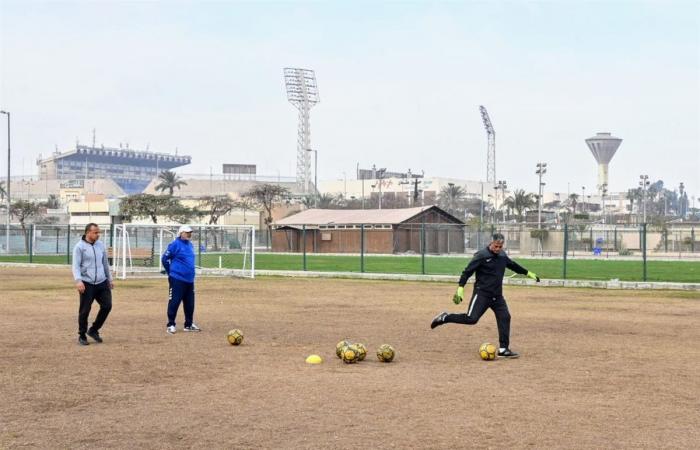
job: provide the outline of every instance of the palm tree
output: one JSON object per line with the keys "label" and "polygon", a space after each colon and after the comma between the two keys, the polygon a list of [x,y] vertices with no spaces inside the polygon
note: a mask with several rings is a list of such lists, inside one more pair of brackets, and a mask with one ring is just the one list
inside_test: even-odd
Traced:
{"label": "palm tree", "polygon": [[169,170],[165,170],[159,174],[158,178],[161,182],[154,188],[158,191],[169,191],[169,195],[172,196],[175,188],[179,189],[183,186],[188,184],[183,180],[174,172]]}
{"label": "palm tree", "polygon": [[534,194],[530,193],[526,193],[523,189],[518,189],[514,191],[512,198],[513,200],[513,208],[516,212],[519,220],[522,220],[523,214],[526,210],[534,208],[537,204],[534,198]]}
{"label": "palm tree", "polygon": [[438,196],[438,204],[451,214],[454,214],[454,211],[459,204],[463,201],[466,196],[466,190],[462,187],[449,182],[448,186],[442,187]]}
{"label": "palm tree", "polygon": [[571,193],[573,194],[570,194],[567,200],[568,204],[570,204],[574,214],[576,213],[576,207],[578,203],[578,195],[575,193]]}
{"label": "palm tree", "polygon": [[330,209],[333,205],[336,199],[333,195],[328,193],[324,193],[318,197],[318,208],[321,209]]}

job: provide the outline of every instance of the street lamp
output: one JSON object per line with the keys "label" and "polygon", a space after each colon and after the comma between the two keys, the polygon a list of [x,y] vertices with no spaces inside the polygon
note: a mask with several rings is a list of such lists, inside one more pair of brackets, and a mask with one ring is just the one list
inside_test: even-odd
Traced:
{"label": "street lamp", "polygon": [[649,180],[648,182],[649,176],[647,175],[639,175],[640,179],[639,184],[642,189],[642,195],[643,217],[643,223],[646,223],[646,192],[647,188],[650,184]]}
{"label": "street lamp", "polygon": [[317,150],[308,148],[305,150],[308,152],[313,152],[314,154],[314,193],[315,191],[314,200],[314,208],[317,208],[318,204],[318,196],[319,192],[317,182]]}
{"label": "street lamp", "polygon": [[538,162],[536,166],[537,168],[536,173],[539,179],[538,190],[539,188],[538,195],[538,229],[541,229],[541,220],[542,198],[542,188],[544,184],[542,181],[542,177],[546,172],[547,163]]}
{"label": "street lamp", "polygon": [[449,203],[448,212],[453,215],[452,208],[453,210],[454,197],[454,193],[453,189],[455,185],[454,183],[450,182],[448,184],[449,188],[448,192],[449,196]]}
{"label": "street lamp", "polygon": [[9,245],[10,227],[10,219],[11,197],[11,188],[10,184],[11,176],[11,171],[10,167],[11,159],[11,153],[10,122],[11,124],[10,116],[10,112],[4,111],[0,111],[0,114],[3,114],[7,116],[7,181],[6,194],[7,198],[6,235],[6,253],[10,254],[9,253],[10,249]]}
{"label": "street lamp", "polygon": [[585,186],[582,186],[582,204],[581,213],[585,213]]}

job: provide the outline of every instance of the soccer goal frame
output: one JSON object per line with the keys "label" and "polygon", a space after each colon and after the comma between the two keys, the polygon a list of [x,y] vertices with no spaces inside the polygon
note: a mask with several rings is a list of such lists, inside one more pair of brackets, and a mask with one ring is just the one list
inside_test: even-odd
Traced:
{"label": "soccer goal frame", "polygon": [[[255,278],[255,250],[256,228],[251,225],[194,225],[192,242],[196,256],[195,270],[197,275],[212,276],[225,276]],[[172,240],[176,238],[179,225],[141,224],[116,224],[112,230],[112,242],[113,272],[116,277],[123,279],[134,277],[159,276],[162,269],[161,257]],[[146,260],[147,264],[138,265],[134,262]]]}

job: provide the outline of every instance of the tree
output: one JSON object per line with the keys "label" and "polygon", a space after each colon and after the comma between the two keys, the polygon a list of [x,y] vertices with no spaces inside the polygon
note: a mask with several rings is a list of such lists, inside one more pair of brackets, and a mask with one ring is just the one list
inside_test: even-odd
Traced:
{"label": "tree", "polygon": [[[219,195],[217,196],[211,196],[203,197],[199,208],[203,215],[208,215],[209,219],[208,223],[211,225],[217,225],[220,217],[227,214],[239,205],[227,195]],[[218,250],[218,242],[216,230],[212,230],[212,234],[214,243],[214,248]]]}
{"label": "tree", "polygon": [[7,191],[5,187],[5,183],[2,181],[0,181],[0,201],[4,201],[6,194],[7,196]]}
{"label": "tree", "polygon": [[23,233],[25,244],[25,250],[28,254],[29,241],[26,229],[26,221],[31,218],[39,214],[40,209],[40,205],[33,202],[23,200],[19,200],[10,205],[10,214],[19,220]]}
{"label": "tree", "polygon": [[534,208],[537,204],[534,194],[530,193],[526,193],[523,189],[516,189],[513,193],[513,195],[506,199],[504,203],[512,204],[512,208],[516,213],[519,220],[523,220],[523,213],[528,210]]}
{"label": "tree", "polygon": [[576,207],[578,203],[578,195],[575,193],[571,193],[567,199],[567,205],[571,205],[572,211],[571,211],[574,215],[576,212]]}
{"label": "tree", "polygon": [[60,208],[60,201],[58,197],[54,194],[50,194],[47,199],[43,204],[46,208],[51,209],[56,209]]}
{"label": "tree", "polygon": [[317,204],[319,209],[329,209],[333,207],[336,199],[333,195],[328,193],[324,193],[324,194],[319,195]]}
{"label": "tree", "polygon": [[[196,213],[193,209],[183,206],[178,199],[170,196],[160,196],[149,194],[135,194],[122,199],[120,206],[122,216],[129,219],[136,218],[150,218],[154,224],[158,224],[158,217],[162,216],[180,223],[188,222]],[[152,242],[151,253],[155,256],[155,239],[157,230],[153,227],[152,232]]]}
{"label": "tree", "polygon": [[247,197],[252,199],[262,208],[265,215],[264,222],[268,231],[268,244],[271,240],[272,214],[272,210],[276,204],[280,203],[285,197],[289,195],[289,190],[285,187],[273,184],[260,184],[252,187],[246,194]]}
{"label": "tree", "polygon": [[466,196],[466,191],[463,187],[451,183],[447,186],[442,187],[438,196],[438,205],[454,216],[456,208],[463,203]]}
{"label": "tree", "polygon": [[160,182],[155,188],[158,192],[163,192],[167,190],[170,196],[173,196],[175,188],[179,189],[183,186],[188,184],[183,180],[174,172],[169,170],[165,170],[159,174],[158,178]]}

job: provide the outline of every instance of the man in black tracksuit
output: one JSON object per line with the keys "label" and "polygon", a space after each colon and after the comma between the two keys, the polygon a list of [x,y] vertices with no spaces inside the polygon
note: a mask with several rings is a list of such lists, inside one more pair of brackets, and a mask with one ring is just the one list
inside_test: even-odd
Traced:
{"label": "man in black tracksuit", "polygon": [[450,314],[446,312],[442,312],[435,317],[431,324],[431,329],[446,323],[457,323],[469,325],[476,324],[487,309],[491,308],[495,314],[498,328],[500,345],[498,355],[504,357],[517,358],[519,354],[509,350],[510,316],[505,299],[502,294],[502,287],[505,270],[507,268],[519,274],[525,275],[539,282],[539,277],[521,266],[510,259],[503,250],[504,238],[502,234],[497,233],[492,236],[492,242],[485,248],[477,252],[460,277],[458,290],[453,297],[454,304],[460,304],[464,295],[464,287],[468,279],[472,274],[476,274],[473,292],[466,314]]}

